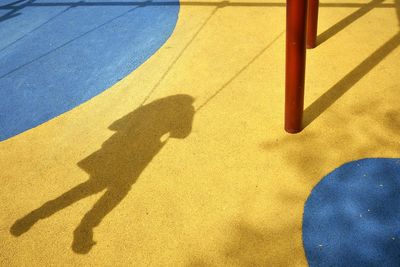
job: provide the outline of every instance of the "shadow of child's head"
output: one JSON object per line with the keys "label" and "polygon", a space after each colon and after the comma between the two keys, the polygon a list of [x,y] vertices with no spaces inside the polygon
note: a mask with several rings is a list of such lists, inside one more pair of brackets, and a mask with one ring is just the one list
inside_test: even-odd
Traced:
{"label": "shadow of child's head", "polygon": [[118,132],[123,136],[131,136],[137,133],[141,136],[145,136],[149,139],[158,138],[168,133],[170,138],[185,138],[190,134],[192,127],[193,119],[195,111],[193,104],[194,98],[188,95],[179,94],[162,98],[141,106],[132,112],[110,125],[109,129]]}
{"label": "shadow of child's head", "polygon": [[188,95],[174,95],[161,99],[166,105],[166,113],[170,115],[168,115],[168,126],[171,139],[172,138],[186,138],[190,134],[192,127],[193,119],[195,111],[193,106],[194,98]]}

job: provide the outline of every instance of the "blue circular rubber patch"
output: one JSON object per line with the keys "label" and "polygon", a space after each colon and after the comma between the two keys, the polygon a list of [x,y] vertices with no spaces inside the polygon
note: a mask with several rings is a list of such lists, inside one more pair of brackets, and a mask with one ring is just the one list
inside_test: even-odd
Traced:
{"label": "blue circular rubber patch", "polygon": [[400,266],[400,159],[365,159],[348,163],[335,170],[324,178],[313,190],[305,205],[303,220],[303,241],[307,259],[310,266]]}
{"label": "blue circular rubber patch", "polygon": [[179,0],[157,0],[151,1],[127,0],[4,0],[0,4],[0,141],[8,138],[38,125],[75,107],[107,89],[139,66],[159,49],[162,44],[169,38],[176,24],[179,8]]}

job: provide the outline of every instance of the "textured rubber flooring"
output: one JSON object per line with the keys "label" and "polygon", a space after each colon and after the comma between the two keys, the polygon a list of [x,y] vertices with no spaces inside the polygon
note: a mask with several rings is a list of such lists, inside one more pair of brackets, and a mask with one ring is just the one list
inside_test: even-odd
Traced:
{"label": "textured rubber flooring", "polygon": [[[214,2],[181,1],[178,20],[175,29],[165,44],[137,69],[104,92],[71,110],[44,123],[0,143],[0,165],[2,185],[0,189],[0,265],[15,266],[79,265],[84,266],[304,266],[315,263],[309,255],[307,244],[316,244],[323,253],[327,243],[305,243],[308,228],[303,228],[303,212],[310,210],[323,215],[306,222],[324,222],[323,212],[313,205],[314,197],[324,193],[324,186],[339,184],[344,188],[359,183],[357,169],[350,169],[342,180],[335,180],[336,169],[349,162],[370,158],[380,158],[395,162],[400,157],[399,80],[400,39],[399,26],[400,3],[393,1],[321,1],[319,47],[308,51],[305,122],[306,128],[298,135],[288,135],[283,131],[285,2],[272,0],[263,2],[246,1]],[[400,239],[391,229],[377,222],[377,233],[390,229],[381,238]],[[371,177],[357,194],[368,194],[378,182]],[[392,164],[377,163],[377,173],[387,173],[384,169],[397,170]],[[383,207],[380,213],[397,222],[389,213],[398,210]],[[388,197],[387,206],[397,208],[397,197]],[[391,254],[370,254],[374,257],[371,264]],[[331,230],[340,230],[341,220],[332,223]],[[352,223],[363,222],[360,217],[357,208]],[[395,176],[381,178],[396,184]],[[327,198],[326,207],[337,207]],[[341,197],[347,191],[334,191]],[[364,245],[354,242],[355,248]]]}

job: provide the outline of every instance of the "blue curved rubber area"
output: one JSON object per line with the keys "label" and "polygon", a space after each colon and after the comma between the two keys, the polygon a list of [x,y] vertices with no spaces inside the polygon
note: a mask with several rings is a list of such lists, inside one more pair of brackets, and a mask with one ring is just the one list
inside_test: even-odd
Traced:
{"label": "blue curved rubber area", "polygon": [[169,38],[176,24],[179,8],[179,0],[130,1],[124,0],[87,0],[83,1],[73,0],[21,0],[17,1],[3,0],[0,5],[0,141],[8,138],[40,124],[65,112],[86,101],[105,90],[139,66],[160,48],[163,43]]}
{"label": "blue curved rubber area", "polygon": [[400,266],[400,159],[365,159],[348,163],[335,170],[324,178],[313,190],[305,205],[303,220],[303,241],[307,259],[310,266]]}

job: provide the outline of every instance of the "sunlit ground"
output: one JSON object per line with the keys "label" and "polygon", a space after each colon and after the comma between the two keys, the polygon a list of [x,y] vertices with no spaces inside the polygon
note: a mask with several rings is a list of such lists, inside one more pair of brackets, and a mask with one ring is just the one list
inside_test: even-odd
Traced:
{"label": "sunlit ground", "polygon": [[107,90],[81,105],[43,124],[0,143],[0,169],[2,185],[0,189],[0,264],[6,266],[82,265],[90,266],[307,266],[302,237],[303,207],[314,186],[324,177],[346,162],[367,158],[400,158],[399,78],[400,38],[399,29],[400,1],[321,1],[318,47],[308,51],[305,105],[305,129],[298,135],[287,135],[283,129],[285,21],[285,1],[265,1],[182,1],[177,24],[171,36],[161,48],[140,67]]}

